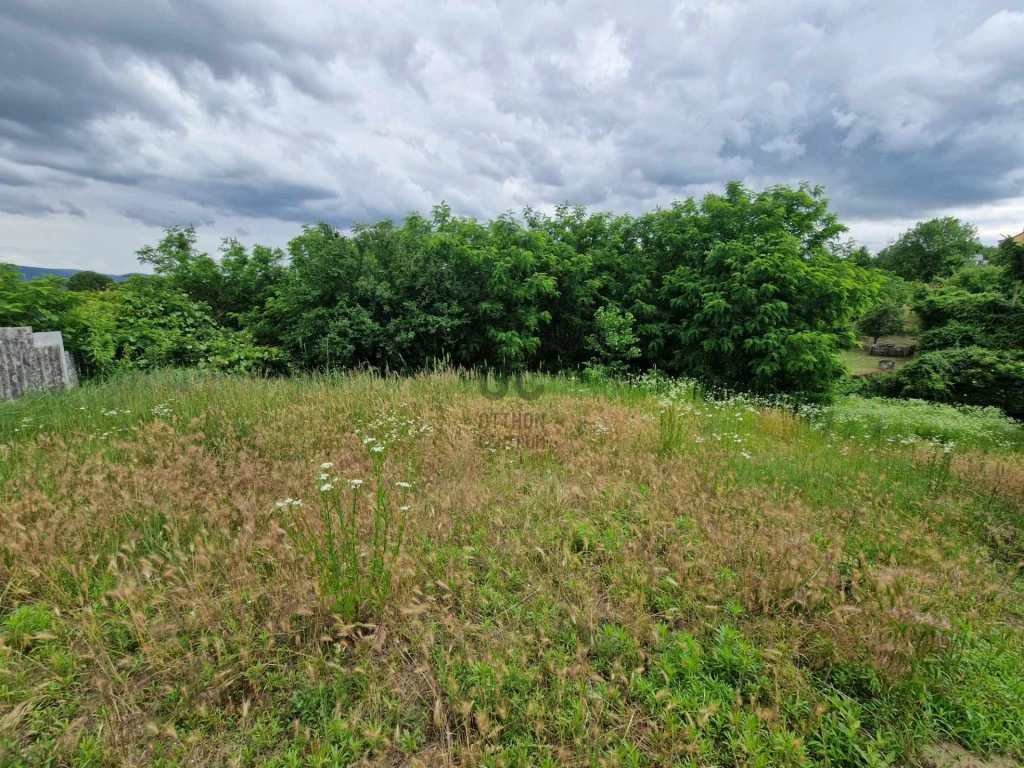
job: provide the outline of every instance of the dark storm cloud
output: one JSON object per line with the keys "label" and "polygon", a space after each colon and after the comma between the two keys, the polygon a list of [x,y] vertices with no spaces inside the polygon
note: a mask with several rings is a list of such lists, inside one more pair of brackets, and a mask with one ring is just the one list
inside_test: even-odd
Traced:
{"label": "dark storm cloud", "polygon": [[[616,3],[601,1],[403,3],[381,0],[272,2],[268,0],[8,0],[0,11],[0,191],[0,211],[21,216],[77,215],[98,205],[150,227],[189,222],[212,227],[222,219],[303,222],[321,219],[344,224],[402,215],[447,199],[459,213],[481,216],[567,201],[632,212],[744,179],[754,185],[805,180],[826,186],[840,215],[863,219],[925,216],[936,209],[989,205],[1024,197],[1024,45],[1024,13],[999,0],[890,3],[886,0],[736,0]],[[100,203],[85,197],[87,185],[104,191]]]}
{"label": "dark storm cloud", "polygon": [[211,226],[216,222],[213,217],[199,213],[190,214],[142,204],[125,206],[118,212],[127,218],[148,226],[162,229],[178,226],[193,226],[198,227]]}
{"label": "dark storm cloud", "polygon": [[61,201],[56,207],[41,200],[35,195],[18,192],[13,193],[0,189],[0,212],[21,216],[40,218],[60,214],[64,214],[82,218],[86,217],[86,212],[75,204],[68,201]]}

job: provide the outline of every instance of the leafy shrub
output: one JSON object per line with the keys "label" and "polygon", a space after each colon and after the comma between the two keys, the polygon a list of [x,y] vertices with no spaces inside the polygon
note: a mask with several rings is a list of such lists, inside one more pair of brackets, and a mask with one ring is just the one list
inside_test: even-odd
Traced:
{"label": "leafy shrub", "polygon": [[945,281],[943,287],[954,288],[971,293],[995,293],[1009,296],[1012,292],[1012,282],[1008,278],[1005,271],[1001,267],[993,266],[969,266],[955,273],[952,277]]}
{"label": "leafy shrub", "polygon": [[1024,352],[995,350],[979,347],[969,347],[931,352],[922,355],[891,376],[876,377],[867,385],[874,394],[916,398],[931,401],[997,407],[1014,416],[1024,415]]}
{"label": "leafy shrub", "polygon": [[80,302],[79,296],[66,290],[65,281],[59,278],[50,277],[29,281],[23,280],[20,272],[10,265],[0,263],[0,327],[31,326],[37,331],[61,330],[61,319]]}
{"label": "leafy shrub", "polygon": [[594,354],[594,358],[585,365],[591,371],[613,375],[622,375],[628,371],[629,361],[639,357],[641,352],[636,345],[638,340],[633,330],[635,319],[631,313],[625,312],[614,306],[598,308],[594,318],[595,333],[587,338],[586,345]]}
{"label": "leafy shrub", "polygon": [[[958,328],[962,331],[969,328],[974,341],[977,345],[997,349],[1011,350],[1024,348],[1024,306],[1012,307],[1010,299],[998,293],[970,293],[958,287],[945,287],[929,292],[923,299],[915,303],[913,307],[920,317],[922,330],[926,332],[936,330],[954,322],[962,324]],[[928,337],[928,343],[938,342],[940,338]]]}
{"label": "leafy shrub", "polygon": [[104,374],[123,370],[145,370],[169,366],[206,368],[218,370],[263,372],[282,368],[284,363],[277,350],[255,345],[249,333],[227,329],[217,325],[207,305],[192,301],[185,293],[170,286],[163,278],[133,277],[119,290],[95,296],[81,303],[67,318],[64,329],[69,339],[68,347],[80,355],[87,371]]}
{"label": "leafy shrub", "polygon": [[918,341],[918,347],[922,352],[950,348],[956,348],[981,345],[985,340],[986,334],[982,328],[956,320],[922,333]]}

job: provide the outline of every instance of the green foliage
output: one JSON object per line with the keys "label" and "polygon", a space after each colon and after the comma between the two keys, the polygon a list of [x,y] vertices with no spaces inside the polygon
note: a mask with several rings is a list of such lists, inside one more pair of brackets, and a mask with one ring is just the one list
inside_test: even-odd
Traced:
{"label": "green foliage", "polygon": [[828,247],[844,229],[830,212],[820,189],[774,187],[755,195],[738,184],[730,184],[725,196],[707,195],[698,208],[692,201],[646,217],[649,241],[644,246],[671,266],[664,278],[661,296],[668,313],[659,335],[669,354],[664,366],[670,372],[694,376],[718,385],[763,392],[825,392],[846,373],[836,354],[856,341],[849,328],[874,297],[875,287],[865,271],[848,261],[836,259]]}
{"label": "green foliage", "polygon": [[249,327],[258,338],[264,305],[275,295],[275,287],[284,274],[283,253],[278,249],[255,245],[250,254],[235,238],[224,238],[220,250],[220,259],[216,260],[196,249],[196,233],[194,227],[170,227],[157,245],[144,247],[136,253],[141,263],[152,265],[156,274],[167,278],[171,286],[185,293],[193,300],[207,304],[220,324],[238,328]]}
{"label": "green foliage", "polygon": [[595,333],[587,337],[586,345],[595,355],[593,359],[587,363],[589,369],[614,376],[624,374],[628,369],[628,362],[640,356],[640,350],[636,345],[638,340],[633,330],[635,319],[631,313],[623,311],[614,306],[599,308],[594,317]]}
{"label": "green foliage", "polygon": [[106,275],[92,271],[86,270],[74,274],[67,282],[67,290],[75,292],[92,292],[108,290],[116,285],[113,279]]}
{"label": "green foliage", "polygon": [[952,320],[946,324],[924,331],[919,338],[918,345],[920,351],[932,351],[942,349],[984,345],[986,340],[984,331],[978,326],[956,320]]}
{"label": "green foliage", "polygon": [[[275,298],[267,302],[266,325],[294,360],[307,369],[365,365],[413,371],[440,359],[467,367],[575,369],[585,365],[653,367],[710,378],[716,383],[762,391],[824,391],[843,373],[835,353],[853,340],[847,329],[871,295],[871,281],[867,273],[829,250],[842,230],[819,189],[775,187],[757,195],[734,183],[724,197],[712,195],[637,218],[587,214],[581,207],[560,206],[551,218],[527,209],[525,223],[507,215],[487,224],[452,216],[447,206],[439,206],[430,220],[410,214],[400,227],[389,221],[356,229],[351,238],[324,224],[306,228],[289,246],[291,265]],[[626,342],[619,327],[628,313],[633,339]],[[613,306],[621,317],[600,311]]]}
{"label": "green foliage", "polygon": [[[981,346],[1005,350],[1024,349],[1024,307],[1011,305],[1011,301],[1004,294],[991,292],[970,293],[955,285],[927,291],[924,297],[914,303],[913,307],[920,318],[926,347],[934,348],[950,339],[959,338],[969,339]],[[953,323],[958,324],[946,334],[928,334]]]}
{"label": "green foliage", "polygon": [[0,327],[30,326],[39,331],[61,330],[62,319],[82,300],[77,294],[69,292],[63,279],[50,277],[29,281],[22,280],[20,273],[11,265],[0,263]]}
{"label": "green foliage", "polygon": [[1003,269],[997,266],[968,266],[957,272],[943,282],[943,287],[960,289],[968,293],[991,293],[1002,294],[1009,297],[1012,291],[1012,285]]}
{"label": "green foliage", "polygon": [[184,292],[173,287],[165,278],[136,276],[129,279],[119,290],[98,295],[80,304],[65,320],[66,346],[80,355],[87,371],[103,374],[127,370],[143,370],[171,366],[208,368],[217,370],[260,371],[280,369],[284,364],[276,350],[255,345],[247,332],[230,330],[217,325],[207,305],[194,301]]}
{"label": "green foliage", "polygon": [[1024,352],[995,350],[979,347],[969,347],[961,349],[949,349],[926,353],[915,359],[891,376],[878,377],[870,383],[875,393],[941,402],[983,406],[995,406],[1014,416],[1024,415]]}
{"label": "green foliage", "polygon": [[53,611],[46,605],[40,604],[22,605],[0,620],[0,637],[6,645],[19,651],[27,651],[43,637],[52,632],[54,620]]}
{"label": "green foliage", "polygon": [[976,228],[954,217],[944,217],[921,222],[903,234],[879,253],[876,259],[876,265],[905,279],[930,283],[942,277],[951,275],[967,264],[969,259],[982,251]]}
{"label": "green foliage", "polygon": [[860,331],[864,334],[872,337],[875,343],[880,336],[895,335],[902,333],[904,329],[904,305],[886,302],[874,306],[863,315],[858,324]]}
{"label": "green foliage", "polygon": [[91,371],[173,364],[249,369],[274,361],[262,347],[279,348],[283,359],[304,370],[346,369],[365,365],[381,370],[416,372],[441,361],[455,366],[507,370],[601,370],[608,373],[655,368],[734,388],[764,392],[826,393],[845,372],[837,353],[856,342],[849,328],[873,299],[877,279],[857,264],[864,255],[854,244],[838,241],[843,230],[818,187],[772,187],[757,194],[733,182],[723,195],[709,195],[637,217],[587,213],[583,207],[558,206],[551,217],[527,209],[522,219],[507,214],[487,223],[453,215],[447,205],[436,206],[430,218],[410,213],[399,225],[389,220],[354,227],[349,236],[326,224],[307,226],[288,244],[289,264],[278,250],[224,240],[218,259],[199,251],[194,228],[170,228],[159,242],[137,253],[158,275],[150,282],[129,282],[103,301],[85,295],[55,315]]}
{"label": "green foliage", "polygon": [[1012,306],[1017,306],[1021,289],[1021,284],[1024,279],[1024,243],[1018,243],[1008,236],[1001,241],[993,257],[993,261],[1001,266],[1007,279],[1014,284],[1013,295],[1011,302]]}

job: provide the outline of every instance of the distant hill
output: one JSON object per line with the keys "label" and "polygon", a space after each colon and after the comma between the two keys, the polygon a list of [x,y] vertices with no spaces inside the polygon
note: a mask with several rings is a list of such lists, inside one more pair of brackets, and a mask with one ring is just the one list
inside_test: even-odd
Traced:
{"label": "distant hill", "polygon": [[[32,280],[45,277],[53,277],[68,278],[81,271],[86,270],[50,268],[13,265],[22,275],[24,280]],[[122,282],[126,280],[135,273],[121,275],[108,275],[116,282]]]}

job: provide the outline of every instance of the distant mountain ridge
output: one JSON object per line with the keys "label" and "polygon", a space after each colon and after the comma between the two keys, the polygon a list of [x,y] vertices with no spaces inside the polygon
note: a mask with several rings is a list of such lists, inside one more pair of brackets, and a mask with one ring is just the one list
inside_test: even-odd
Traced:
{"label": "distant mountain ridge", "polygon": [[[33,280],[45,277],[51,277],[69,278],[75,274],[87,270],[71,269],[65,269],[12,265],[21,273],[24,280]],[[131,273],[122,275],[107,275],[116,282],[123,282],[133,275],[138,273]]]}

